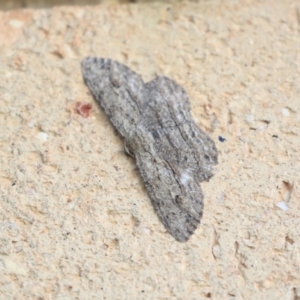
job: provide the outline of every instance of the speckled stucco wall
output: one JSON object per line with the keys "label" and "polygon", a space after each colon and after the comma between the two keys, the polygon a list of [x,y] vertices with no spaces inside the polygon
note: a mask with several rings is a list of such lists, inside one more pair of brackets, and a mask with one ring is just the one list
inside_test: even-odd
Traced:
{"label": "speckled stucco wall", "polygon": [[[156,3],[89,7],[62,7],[49,10],[23,10],[0,13],[0,274],[0,299],[283,299],[300,299],[299,184],[300,34],[298,1],[266,1],[231,1],[185,2],[173,4]],[[143,76],[145,82],[159,75],[166,75],[185,87],[190,97],[194,120],[216,141],[219,152],[219,163],[211,180],[201,185],[205,195],[205,210],[201,224],[188,243],[177,243],[166,231],[155,214],[132,158],[125,155],[124,144],[101,109],[97,106],[82,79],[80,61],[87,56],[109,57],[124,63]],[[92,108],[88,117],[81,116],[76,109],[76,102],[91,104]],[[227,139],[221,143],[219,136]]]}

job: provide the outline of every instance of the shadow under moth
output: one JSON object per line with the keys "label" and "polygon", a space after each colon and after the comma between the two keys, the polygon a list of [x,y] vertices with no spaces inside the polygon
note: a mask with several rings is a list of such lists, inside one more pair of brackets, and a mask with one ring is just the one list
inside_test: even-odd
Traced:
{"label": "shadow under moth", "polygon": [[110,59],[94,58],[88,57],[82,61],[81,66],[84,79],[96,100],[104,110],[111,122],[125,140],[126,151],[136,158],[135,160],[155,210],[168,232],[179,242],[186,242],[193,233],[200,222],[203,211],[203,195],[199,183],[213,176],[212,167],[217,164],[217,150],[212,139],[197,126],[191,115],[188,95],[182,87],[167,77],[158,77],[145,84],[140,76],[124,65]]}

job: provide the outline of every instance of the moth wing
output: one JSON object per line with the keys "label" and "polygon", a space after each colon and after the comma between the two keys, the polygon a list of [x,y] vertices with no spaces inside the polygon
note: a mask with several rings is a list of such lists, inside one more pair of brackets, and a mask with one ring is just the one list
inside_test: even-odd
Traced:
{"label": "moth wing", "polygon": [[101,106],[115,127],[123,137],[128,138],[134,129],[140,118],[143,106],[145,86],[141,77],[124,65],[112,60],[108,59],[88,57],[83,60],[81,64],[82,72],[86,83],[97,101]]}
{"label": "moth wing", "polygon": [[203,210],[203,195],[199,182],[212,177],[212,166],[217,162],[217,153],[213,141],[196,125],[191,116],[188,96],[184,90],[173,81],[165,77],[158,77],[146,85],[147,93],[147,103],[137,128],[135,152],[136,161],[157,214],[171,235],[177,240],[181,242],[187,241],[200,222]]}
{"label": "moth wing", "polygon": [[140,122],[146,131],[150,132],[154,138],[153,147],[154,154],[168,161],[173,165],[178,165],[181,173],[186,172],[193,173],[195,177],[199,181],[207,180],[213,176],[212,167],[217,164],[218,153],[213,140],[203,131],[196,124],[191,115],[188,95],[182,87],[172,80],[166,77],[159,77],[146,84],[147,96],[145,108]]}
{"label": "moth wing", "polygon": [[195,230],[200,222],[203,210],[203,195],[200,186],[193,180],[182,182],[178,182],[177,176],[171,166],[165,161],[146,152],[136,154],[136,162],[145,183],[146,188],[151,199],[154,209],[167,230],[178,242],[186,242]]}

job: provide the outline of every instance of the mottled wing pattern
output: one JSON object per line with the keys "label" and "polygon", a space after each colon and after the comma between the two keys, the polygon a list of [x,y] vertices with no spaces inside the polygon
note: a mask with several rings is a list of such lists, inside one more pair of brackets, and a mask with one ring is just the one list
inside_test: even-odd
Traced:
{"label": "mottled wing pattern", "polygon": [[156,211],[166,228],[178,241],[183,242],[187,240],[197,227],[202,216],[203,208],[203,195],[198,181],[207,180],[212,176],[212,166],[217,163],[217,151],[212,140],[196,125],[191,116],[189,102],[187,94],[178,84],[166,77],[158,77],[146,85],[147,89],[147,104],[143,112],[141,120],[138,125],[136,138],[140,141],[135,143],[135,154],[137,163]]}
{"label": "mottled wing pattern", "polygon": [[127,138],[135,127],[140,118],[141,111],[143,110],[143,106],[145,86],[141,77],[124,65],[110,59],[96,58],[88,57],[82,61],[81,66],[84,79],[97,101],[104,110],[108,117],[115,127],[123,137]]}
{"label": "mottled wing pattern", "polygon": [[169,232],[177,241],[186,242],[201,220],[203,209],[203,195],[199,183],[204,180],[208,180],[212,175],[212,168],[217,162],[217,151],[214,143],[195,123],[191,117],[189,99],[183,88],[167,77],[158,77],[147,84],[143,83],[141,77],[125,66],[109,59],[87,58],[82,63],[82,71],[86,82],[97,100],[103,108],[115,127],[125,139],[130,151],[135,157],[137,164],[154,207],[159,217]]}

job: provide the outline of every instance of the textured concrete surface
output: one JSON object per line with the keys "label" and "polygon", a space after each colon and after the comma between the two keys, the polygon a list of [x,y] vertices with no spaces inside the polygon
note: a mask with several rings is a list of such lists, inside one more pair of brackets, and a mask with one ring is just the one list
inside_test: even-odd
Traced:
{"label": "textured concrete surface", "polygon": [[[154,2],[154,0],[0,0],[0,10],[8,10],[26,8],[35,8],[33,9],[42,8],[48,8],[56,6],[88,5],[119,4],[130,3],[134,3],[138,2],[141,3],[150,2]],[[179,1],[181,0],[157,0],[160,2],[170,2]],[[202,0],[200,1],[206,1]]]}
{"label": "textured concrete surface", "polygon": [[[300,48],[300,1],[271,1],[234,1],[184,2],[171,5],[162,3],[85,7],[63,7],[50,10],[0,12],[0,245],[0,299],[293,299],[300,299],[300,219],[299,170]],[[126,64],[149,81],[157,75],[167,75],[185,87],[191,99],[192,113],[199,126],[208,132],[216,142],[219,152],[219,164],[212,179],[202,185],[205,195],[205,210],[201,225],[188,243],[182,244],[175,241],[166,231],[155,214],[132,159],[125,155],[123,143],[93,99],[82,79],[79,61],[90,55],[115,59]],[[77,107],[93,107],[86,114]],[[221,143],[219,136],[227,139]]]}

